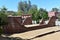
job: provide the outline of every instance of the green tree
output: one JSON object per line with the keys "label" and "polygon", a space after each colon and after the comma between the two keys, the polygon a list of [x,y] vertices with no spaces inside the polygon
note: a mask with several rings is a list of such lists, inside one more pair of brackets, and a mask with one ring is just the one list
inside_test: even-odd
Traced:
{"label": "green tree", "polygon": [[57,8],[52,8],[51,12],[52,11],[58,12],[60,10]]}
{"label": "green tree", "polygon": [[36,20],[36,18],[37,14],[36,16],[38,9],[37,11],[37,6],[36,5],[32,5],[32,6],[28,12],[30,14],[32,14],[32,19],[35,20]]}
{"label": "green tree", "polygon": [[48,13],[45,9],[41,8],[39,10],[40,16],[41,18],[48,19]]}
{"label": "green tree", "polygon": [[7,23],[6,20],[7,22],[7,10],[4,6],[2,9],[1,7],[0,16],[0,26],[1,26]]}
{"label": "green tree", "polygon": [[7,14],[7,9],[4,5],[1,9],[1,12]]}
{"label": "green tree", "polygon": [[27,4],[27,1],[22,2],[21,0],[18,4],[18,15],[21,15],[23,13],[27,14],[31,6],[31,2],[29,0]]}
{"label": "green tree", "polygon": [[18,3],[18,13],[17,11],[18,14],[16,15],[20,15],[24,12],[22,11],[23,9],[23,2],[22,1]]}
{"label": "green tree", "polygon": [[5,26],[8,22],[7,21],[7,10],[4,6],[2,9],[1,7],[0,14],[0,34],[3,33],[2,27],[3,27],[4,24]]}
{"label": "green tree", "polygon": [[7,11],[7,13],[8,15],[17,16],[17,12],[13,11]]}
{"label": "green tree", "polygon": [[7,24],[7,15],[3,13],[0,13],[0,26],[2,26],[6,24]]}
{"label": "green tree", "polygon": [[28,3],[25,1],[24,2],[20,1],[18,5],[18,15],[22,15],[22,13],[28,14],[32,14],[32,19],[36,21],[38,21],[43,17],[45,19],[49,18],[48,17],[48,13],[45,9],[41,8],[38,10],[37,5],[31,5],[31,2],[29,0]]}

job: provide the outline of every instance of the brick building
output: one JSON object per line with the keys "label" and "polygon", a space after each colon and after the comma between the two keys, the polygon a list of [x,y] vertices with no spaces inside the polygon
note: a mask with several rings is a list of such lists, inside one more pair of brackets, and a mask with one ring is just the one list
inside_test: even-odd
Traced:
{"label": "brick building", "polygon": [[56,16],[54,17],[58,18],[60,16],[60,12],[48,12],[48,17]]}

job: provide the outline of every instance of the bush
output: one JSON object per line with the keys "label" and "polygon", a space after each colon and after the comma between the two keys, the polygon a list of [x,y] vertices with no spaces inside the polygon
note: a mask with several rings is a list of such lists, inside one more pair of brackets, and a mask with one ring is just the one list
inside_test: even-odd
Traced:
{"label": "bush", "polygon": [[0,36],[3,32],[3,30],[1,26],[0,29]]}
{"label": "bush", "polygon": [[3,13],[0,13],[0,26],[7,24],[7,15]]}

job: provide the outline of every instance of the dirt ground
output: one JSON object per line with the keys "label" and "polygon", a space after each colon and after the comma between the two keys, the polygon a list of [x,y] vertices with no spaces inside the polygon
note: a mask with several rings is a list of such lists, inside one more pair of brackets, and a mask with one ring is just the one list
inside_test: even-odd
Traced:
{"label": "dirt ground", "polygon": [[31,40],[60,40],[60,32],[55,33],[51,34],[41,37],[39,37]]}
{"label": "dirt ground", "polygon": [[[56,27],[52,27],[41,29],[35,30],[27,32],[15,34],[13,34],[7,37],[19,37],[25,39],[38,40],[60,40],[60,31],[59,33],[60,29],[60,26],[54,26]],[[2,36],[4,36],[3,34]],[[55,33],[55,31],[56,31],[56,32]],[[51,32],[53,33],[50,33]],[[43,34],[44,34],[44,35],[43,36]],[[40,36],[39,37],[39,35],[40,35]],[[41,35],[42,35],[42,36],[41,37]]]}

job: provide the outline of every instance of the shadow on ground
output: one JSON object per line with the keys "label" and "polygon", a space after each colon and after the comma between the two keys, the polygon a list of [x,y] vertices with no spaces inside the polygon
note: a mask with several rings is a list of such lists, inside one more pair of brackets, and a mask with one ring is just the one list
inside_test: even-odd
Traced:
{"label": "shadow on ground", "polygon": [[[51,34],[58,32],[60,32],[60,30],[56,30],[58,31],[53,31],[43,34],[37,36],[33,38],[27,39],[23,39],[19,37],[20,38],[16,37],[15,38],[11,37],[10,38],[8,37],[4,37],[0,36],[0,40],[31,40],[36,38],[45,36]],[[10,36],[8,35],[7,35],[5,36]],[[12,35],[11,33],[10,35]]]}
{"label": "shadow on ground", "polygon": [[10,37],[11,38],[7,37],[4,37],[0,36],[0,40],[29,40],[27,39],[23,39],[19,37],[14,37],[16,38]]}
{"label": "shadow on ground", "polygon": [[28,40],[35,39],[36,38],[45,36],[51,34],[58,32],[60,32],[60,30],[56,30],[58,31],[47,32],[49,33],[42,34],[30,39]]}

